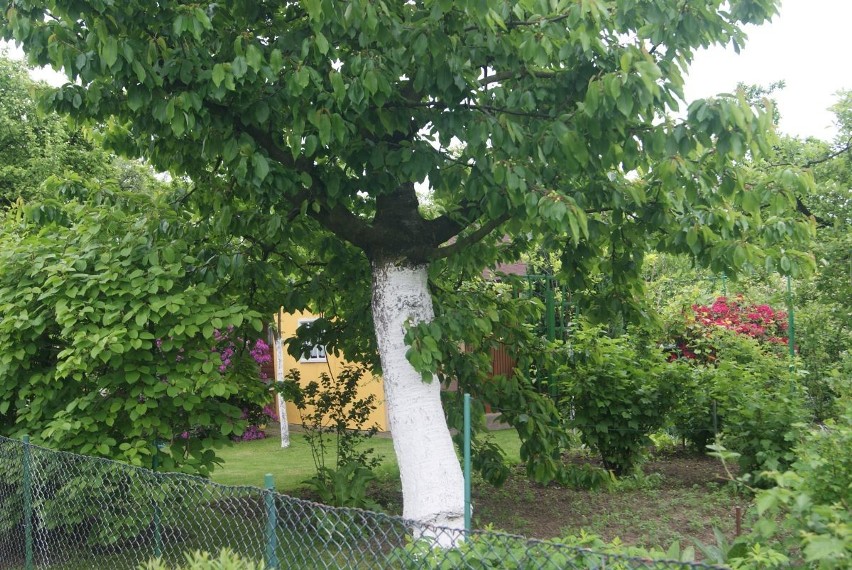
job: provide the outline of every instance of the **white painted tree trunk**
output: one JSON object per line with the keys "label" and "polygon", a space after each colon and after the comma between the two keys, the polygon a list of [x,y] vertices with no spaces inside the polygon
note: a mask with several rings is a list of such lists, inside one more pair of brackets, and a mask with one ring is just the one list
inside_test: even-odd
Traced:
{"label": "white painted tree trunk", "polygon": [[[418,523],[463,529],[464,496],[462,471],[453,445],[440,400],[440,384],[436,377],[431,383],[424,382],[421,375],[410,364],[405,356],[407,349],[404,338],[406,324],[432,321],[434,315],[432,301],[427,286],[427,268],[373,263],[372,309],[383,374],[385,396],[391,433],[400,471],[403,494],[403,516]],[[453,545],[462,533],[434,533],[423,527],[415,530],[416,535],[432,537],[442,545]]]}
{"label": "white painted tree trunk", "polygon": [[[290,445],[290,440],[289,425],[287,415],[286,403],[279,393],[277,397],[280,429],[281,447],[287,449]],[[275,382],[284,382],[284,357],[283,342],[279,334],[276,334],[274,341]]]}

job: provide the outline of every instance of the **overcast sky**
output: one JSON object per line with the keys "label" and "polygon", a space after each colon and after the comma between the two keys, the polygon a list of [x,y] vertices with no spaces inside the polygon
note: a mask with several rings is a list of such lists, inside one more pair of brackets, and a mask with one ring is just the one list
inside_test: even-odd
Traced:
{"label": "overcast sky", "polygon": [[[729,47],[704,50],[698,54],[687,78],[686,95],[687,101],[733,90],[738,82],[766,85],[779,80],[786,81],[786,88],[776,96],[781,114],[780,131],[802,137],[812,136],[831,141],[836,133],[831,112],[827,109],[836,101],[835,93],[841,89],[852,90],[852,65],[848,60],[852,38],[852,0],[783,0],[779,16],[765,26],[748,28],[749,41],[738,55]],[[58,76],[50,70],[34,74],[39,78],[55,83]]]}
{"label": "overcast sky", "polygon": [[766,85],[782,79],[787,85],[776,97],[781,115],[780,130],[785,133],[802,137],[813,136],[826,140],[834,139],[833,115],[828,109],[836,100],[835,93],[840,90],[852,90],[852,63],[848,60],[852,38],[852,0],[783,0],[779,15],[770,23],[748,29],[749,40],[738,56],[732,48],[716,48],[700,52],[690,70],[685,93],[688,100],[733,90],[738,82]]}

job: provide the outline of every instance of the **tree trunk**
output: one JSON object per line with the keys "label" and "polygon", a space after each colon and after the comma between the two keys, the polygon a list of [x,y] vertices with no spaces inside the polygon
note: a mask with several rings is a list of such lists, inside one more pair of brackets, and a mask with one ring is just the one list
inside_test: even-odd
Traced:
{"label": "tree trunk", "polygon": [[[388,262],[373,262],[372,309],[383,374],[385,396],[394,447],[400,470],[404,503],[403,516],[417,523],[462,529],[464,504],[463,477],[446,421],[440,399],[440,384],[436,377],[428,384],[406,359],[407,347],[404,341],[405,325],[431,321],[434,316],[432,301],[427,285],[427,269],[425,265],[401,266]],[[461,533],[435,533],[422,526],[414,531],[419,537],[430,536],[443,545],[455,544]]]}
{"label": "tree trunk", "polygon": [[[289,421],[287,415],[287,408],[283,395],[279,393],[277,397],[281,444],[281,448],[290,448],[290,442]],[[273,341],[273,345],[275,369],[275,382],[284,382],[284,354],[283,341],[279,332],[276,333]]]}

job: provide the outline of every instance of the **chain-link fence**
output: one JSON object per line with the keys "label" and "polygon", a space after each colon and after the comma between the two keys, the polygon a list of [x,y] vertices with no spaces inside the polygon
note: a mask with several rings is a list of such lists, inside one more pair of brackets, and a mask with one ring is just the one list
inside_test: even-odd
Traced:
{"label": "chain-link fence", "polygon": [[134,568],[155,557],[178,564],[188,550],[218,551],[226,547],[269,568],[316,569],[471,569],[650,568],[711,568],[698,564],[659,561],[599,553],[566,545],[491,532],[420,526],[399,517],[355,509],[333,508],[255,487],[220,485],[198,477],[153,471],[103,459],[50,450],[24,442],[0,437],[0,570],[40,568],[63,569]]}

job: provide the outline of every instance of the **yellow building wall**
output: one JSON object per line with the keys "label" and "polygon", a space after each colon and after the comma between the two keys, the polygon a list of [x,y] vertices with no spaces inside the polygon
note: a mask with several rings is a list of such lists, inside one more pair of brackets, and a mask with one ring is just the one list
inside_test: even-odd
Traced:
{"label": "yellow building wall", "polygon": [[[341,370],[352,363],[329,352],[326,356],[328,362],[308,362],[295,358],[287,353],[286,348],[283,356],[284,362],[283,370],[286,375],[291,369],[297,369],[300,373],[300,381],[303,386],[312,381],[319,381],[321,374],[325,373],[337,378]],[[358,398],[364,398],[371,394],[375,396],[376,407],[365,427],[377,425],[380,431],[388,431],[388,422],[383,390],[383,382],[381,377],[365,371],[359,387]],[[317,316],[307,312],[287,313],[281,311],[277,318],[278,329],[282,339],[286,340],[294,336],[301,320],[316,318]],[[300,425],[300,414],[298,408],[291,402],[286,402],[287,423]]]}

